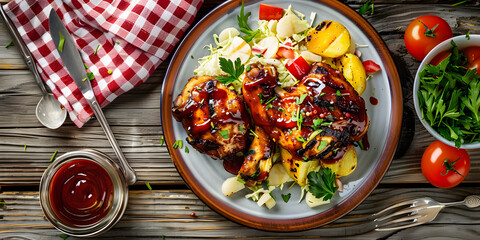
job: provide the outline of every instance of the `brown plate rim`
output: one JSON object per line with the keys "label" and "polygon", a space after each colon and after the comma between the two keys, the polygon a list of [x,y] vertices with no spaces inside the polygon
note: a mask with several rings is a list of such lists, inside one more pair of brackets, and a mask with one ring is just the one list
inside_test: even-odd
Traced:
{"label": "brown plate rim", "polygon": [[[403,101],[399,76],[394,62],[386,45],[371,25],[361,16],[348,6],[338,1],[324,0],[316,0],[315,2],[321,3],[338,11],[363,30],[373,44],[386,68],[381,70],[386,72],[389,80],[392,104],[391,108],[390,125],[386,141],[389,142],[381,152],[380,158],[365,181],[355,192],[342,202],[326,211],[308,217],[293,219],[272,219],[253,216],[238,210],[216,198],[205,189],[202,185],[194,181],[194,177],[183,160],[178,149],[174,149],[172,145],[175,140],[173,129],[173,118],[171,114],[173,94],[173,89],[176,77],[182,63],[191,47],[202,33],[211,23],[216,21],[229,11],[241,6],[241,0],[232,0],[217,7],[207,15],[192,29],[179,46],[172,59],[165,76],[162,89],[161,106],[161,118],[163,131],[168,149],[176,168],[191,190],[207,205],[218,213],[231,220],[246,226],[262,230],[280,232],[287,232],[307,230],[327,224],[345,215],[361,203],[376,187],[386,172],[393,158],[399,140],[403,107]],[[246,0],[246,4],[253,1]]]}

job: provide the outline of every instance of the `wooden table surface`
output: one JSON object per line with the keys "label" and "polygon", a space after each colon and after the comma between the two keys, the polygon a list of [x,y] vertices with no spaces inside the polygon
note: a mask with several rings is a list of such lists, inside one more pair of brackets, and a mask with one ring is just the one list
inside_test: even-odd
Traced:
{"label": "wooden table surface", "polygon": [[[403,34],[409,22],[420,15],[433,14],[443,17],[452,28],[454,35],[467,34],[480,34],[480,5],[477,0],[454,7],[449,5],[460,1],[445,1],[381,0],[375,1],[375,14],[366,17],[386,43],[397,65],[403,90],[406,121],[405,129],[410,129],[403,136],[397,154],[381,183],[365,201],[347,215],[328,225],[307,231],[288,233],[274,233],[251,229],[228,220],[209,209],[186,186],[177,172],[165,146],[160,145],[162,130],[160,122],[160,96],[163,80],[170,58],[160,65],[148,81],[130,92],[119,97],[103,110],[127,158],[138,174],[138,183],[130,188],[129,205],[121,221],[111,230],[100,237],[105,238],[195,238],[258,238],[341,237],[351,239],[368,239],[441,238],[479,239],[480,234],[480,209],[468,209],[464,207],[446,208],[432,223],[404,230],[388,232],[374,232],[371,214],[399,201],[427,196],[443,202],[458,201],[470,194],[480,194],[480,151],[469,151],[472,160],[470,173],[462,184],[452,189],[438,189],[429,184],[422,175],[420,168],[420,159],[425,148],[434,141],[413,113],[412,87],[414,75],[419,64],[406,51],[403,41]],[[38,185],[43,172],[48,166],[52,155],[56,150],[59,154],[84,148],[93,148],[115,156],[98,122],[94,119],[78,130],[69,119],[60,129],[51,130],[42,126],[35,117],[35,107],[42,94],[15,46],[3,48],[11,40],[4,25],[0,23],[0,200],[6,203],[0,210],[0,238],[45,239],[59,239],[61,234],[44,218],[39,204]],[[207,1],[203,5],[197,17],[197,21],[223,1],[217,0]],[[357,9],[364,0],[346,1],[352,8]],[[154,190],[147,190],[144,181],[150,182]],[[9,1],[0,0],[1,4]]]}

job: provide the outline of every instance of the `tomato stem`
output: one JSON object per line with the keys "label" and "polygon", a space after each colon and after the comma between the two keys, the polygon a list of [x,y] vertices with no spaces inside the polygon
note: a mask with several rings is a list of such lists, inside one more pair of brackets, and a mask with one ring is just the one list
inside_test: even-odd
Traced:
{"label": "tomato stem", "polygon": [[427,25],[420,20],[417,20],[424,25],[425,29],[424,35],[428,36],[429,37],[436,37],[435,33],[434,32],[435,29],[437,28],[439,24],[435,25],[432,29],[429,29]]}
{"label": "tomato stem", "polygon": [[450,170],[458,174],[463,177],[464,177],[463,175],[456,170],[454,165],[462,156],[459,157],[459,158],[452,162],[449,162],[449,158],[445,159],[442,165],[446,167],[445,168],[441,173],[440,172],[441,176],[446,176]]}

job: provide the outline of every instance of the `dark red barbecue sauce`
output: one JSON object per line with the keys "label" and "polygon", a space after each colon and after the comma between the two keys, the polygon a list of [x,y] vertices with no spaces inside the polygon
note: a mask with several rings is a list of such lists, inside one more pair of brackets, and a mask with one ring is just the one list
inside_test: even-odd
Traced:
{"label": "dark red barbecue sauce", "polygon": [[223,162],[223,166],[226,171],[234,175],[237,175],[244,161],[244,157],[243,155],[241,156],[236,156],[228,159],[224,159]]}
{"label": "dark red barbecue sauce", "polygon": [[[269,132],[271,137],[278,138],[282,133],[288,139],[292,133],[288,131],[298,128],[297,121],[293,119],[294,113],[301,109],[303,115],[301,125],[303,126],[299,135],[306,139],[310,139],[310,135],[314,130],[314,120],[320,120],[326,123],[331,123],[330,128],[337,131],[342,131],[345,127],[351,136],[350,141],[358,141],[360,135],[364,132],[368,125],[368,117],[365,110],[365,101],[355,91],[352,86],[345,81],[338,81],[335,79],[343,79],[340,72],[333,70],[329,70],[323,67],[319,67],[317,75],[311,76],[307,75],[299,84],[289,88],[285,88],[281,98],[275,98],[270,103],[271,106],[266,110],[268,117],[261,114],[265,108],[262,104],[258,104],[259,100],[258,95],[265,96],[262,100],[265,102],[275,93],[273,89],[276,85],[276,79],[262,71],[255,70],[249,73],[249,77],[254,81],[248,82],[244,85],[244,97],[250,101],[246,104],[254,105],[252,111],[253,118],[255,123],[260,125]],[[327,158],[321,160],[329,163],[333,163],[341,159],[346,151],[346,147],[342,147],[336,150]],[[292,94],[299,89],[308,96],[299,104],[297,102],[300,94]],[[294,140],[297,148],[304,147],[301,143]],[[294,158],[303,159],[304,154],[296,157],[294,153]],[[278,132],[273,126],[283,130],[283,133]],[[298,133],[294,133],[291,137],[298,136]]]}
{"label": "dark red barbecue sauce", "polygon": [[378,100],[378,99],[372,96],[369,98],[370,103],[373,105],[377,105],[379,101]]}
{"label": "dark red barbecue sauce", "polygon": [[103,219],[111,209],[114,197],[114,189],[112,181],[109,175],[103,167],[96,163],[90,160],[81,159],[71,161],[61,166],[54,175],[50,184],[49,191],[51,205],[55,213],[62,222],[67,225],[73,227],[85,227],[93,225]]}
{"label": "dark red barbecue sauce", "polygon": [[[195,137],[201,137],[205,131],[215,131],[215,129],[210,126],[220,126],[227,123],[233,123],[243,125],[246,130],[250,129],[250,119],[244,108],[243,104],[240,104],[236,112],[228,111],[228,94],[227,90],[218,88],[217,85],[218,84],[217,80],[212,80],[198,85],[192,90],[191,97],[186,104],[182,112],[176,113],[174,111],[174,116],[180,120],[187,119],[184,123],[184,127]],[[239,102],[243,102],[242,98],[237,96],[236,99]]]}

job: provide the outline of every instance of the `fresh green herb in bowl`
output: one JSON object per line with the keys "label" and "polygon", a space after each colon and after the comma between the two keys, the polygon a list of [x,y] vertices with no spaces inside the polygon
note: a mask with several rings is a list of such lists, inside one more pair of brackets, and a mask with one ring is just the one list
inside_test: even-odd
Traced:
{"label": "fresh green herb in bowl", "polygon": [[[414,102],[417,113],[422,123],[433,136],[445,143],[460,148],[480,148],[480,77],[475,69],[469,69],[469,62],[462,50],[467,47],[476,45],[480,46],[480,35],[475,35],[468,39],[463,36],[455,37],[440,44],[430,52],[421,64],[414,83]],[[444,60],[437,58],[443,55]],[[444,54],[446,50],[450,54]]]}

